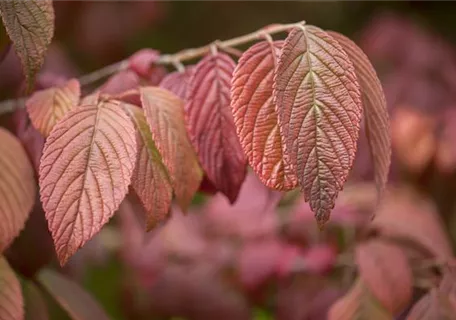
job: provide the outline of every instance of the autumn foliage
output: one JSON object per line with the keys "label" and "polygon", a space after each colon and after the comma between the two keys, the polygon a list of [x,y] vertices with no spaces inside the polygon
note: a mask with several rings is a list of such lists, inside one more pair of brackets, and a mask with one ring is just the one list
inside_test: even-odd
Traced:
{"label": "autumn foliage", "polygon": [[[54,33],[54,8],[51,0],[15,1],[0,2],[0,11],[5,29],[22,64],[24,77],[23,97],[13,100],[11,124],[0,129],[0,320],[49,319],[48,300],[57,302],[71,319],[110,319],[106,312],[84,289],[60,271],[77,269],[79,258],[91,262],[90,251],[98,244],[108,251],[116,253],[126,271],[122,278],[122,306],[128,319],[184,317],[190,319],[252,319],[252,309],[266,309],[278,320],[433,319],[456,319],[456,273],[451,242],[445,228],[454,204],[435,200],[441,189],[433,189],[432,177],[456,172],[456,154],[450,120],[456,114],[448,107],[443,117],[414,107],[413,94],[402,91],[393,96],[380,79],[389,78],[388,84],[421,80],[395,76],[395,71],[414,62],[384,51],[408,38],[411,43],[424,43],[410,25],[397,27],[406,35],[385,36],[376,27],[398,23],[394,19],[377,22],[361,42],[363,49],[344,35],[302,22],[270,25],[240,37],[166,55],[154,49],[142,49],[124,60],[79,78],[50,75],[42,66]],[[387,58],[395,67],[377,72],[374,66],[379,58]],[[109,251],[100,237],[112,234]],[[413,187],[416,180],[424,183],[428,191]],[[394,113],[387,98],[394,96]],[[406,178],[397,176],[402,166]],[[236,47],[249,45],[243,52]]]}

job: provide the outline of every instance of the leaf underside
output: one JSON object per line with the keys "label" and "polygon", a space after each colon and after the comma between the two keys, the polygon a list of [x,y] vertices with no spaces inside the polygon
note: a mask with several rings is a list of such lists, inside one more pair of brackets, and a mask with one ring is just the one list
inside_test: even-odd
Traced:
{"label": "leaf underside", "polygon": [[0,1],[0,12],[6,30],[14,45],[17,55],[20,57],[26,78],[28,91],[32,88],[35,76],[43,64],[46,51],[52,40],[54,33],[54,12],[52,0],[31,0],[27,1],[19,0],[10,0],[6,1]]}
{"label": "leaf underside", "polygon": [[166,89],[155,87],[143,87],[140,90],[142,104],[151,133],[156,146],[160,153],[164,163],[168,170],[169,175],[177,201],[182,209],[186,211],[200,185],[202,178],[202,172],[195,153],[190,143],[185,126],[184,113],[184,101]]}
{"label": "leaf underside", "polygon": [[17,320],[24,319],[23,298],[19,281],[16,276],[14,272],[9,265],[6,259],[0,255],[0,320]]}
{"label": "leaf underside", "polygon": [[322,30],[313,26],[292,29],[285,42],[278,63],[274,84],[274,95],[279,117],[279,122],[291,163],[296,169],[298,180],[305,197],[314,212],[318,223],[322,226],[329,218],[330,212],[352,166],[356,150],[362,112],[360,89],[353,66],[345,52],[335,40]]}
{"label": "leaf underside", "polygon": [[88,240],[93,237],[112,216],[127,193],[136,160],[136,142],[135,129],[129,117],[123,112],[118,103],[106,101],[102,101],[95,105],[87,105],[78,107],[66,114],[62,120],[55,126],[48,138],[44,148],[40,166],[40,183],[41,198],[59,259],[62,265]]}
{"label": "leaf underside", "polygon": [[198,63],[188,89],[187,98],[185,109],[186,121],[191,141],[198,154],[200,162],[208,178],[217,189],[227,196],[231,203],[235,202],[246,173],[246,159],[237,136],[230,104],[231,77],[235,67],[234,61],[227,55],[223,53],[209,54]]}
{"label": "leaf underside", "polygon": [[276,109],[273,100],[273,79],[278,57],[283,41],[272,42],[264,41],[256,44],[247,50],[240,58],[233,75],[231,93],[231,106],[238,137],[251,166],[263,183],[273,189],[287,191],[295,188],[297,184],[297,178],[286,160],[287,154],[284,149],[277,119]]}
{"label": "leaf underside", "polygon": [[24,226],[35,201],[36,191],[36,184],[34,176],[34,170],[19,140],[8,131],[0,127],[0,222],[0,253],[10,245],[13,239],[17,236]]}

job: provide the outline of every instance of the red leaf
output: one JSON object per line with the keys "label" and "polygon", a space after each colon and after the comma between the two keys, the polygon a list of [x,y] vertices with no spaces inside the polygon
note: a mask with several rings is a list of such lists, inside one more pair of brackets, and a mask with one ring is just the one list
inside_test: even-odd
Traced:
{"label": "red leaf", "polygon": [[26,281],[23,285],[23,293],[25,305],[25,320],[48,320],[49,318],[46,302],[40,289],[31,281]]}
{"label": "red leaf", "polygon": [[135,72],[140,76],[144,78],[148,78],[151,76],[151,72],[153,64],[159,59],[160,55],[158,51],[151,49],[142,49],[132,55],[129,59],[129,68]]}
{"label": "red leaf", "polygon": [[183,211],[186,211],[199,187],[202,177],[202,173],[195,153],[189,141],[185,126],[184,116],[183,101],[172,93],[164,89],[156,87],[144,87],[140,89],[141,99],[148,123],[155,143],[168,170],[176,198]]}
{"label": "red leaf", "polygon": [[299,182],[304,193],[305,200],[310,201],[310,205],[320,226],[328,220],[338,194],[346,180],[354,159],[357,145],[362,109],[360,92],[354,68],[347,55],[336,41],[321,29],[311,26],[293,29],[285,41],[277,66],[274,88],[274,94],[279,116],[279,124],[286,143],[286,150],[289,154],[292,165],[296,167]]}
{"label": "red leaf", "polygon": [[136,73],[131,70],[124,70],[115,74],[108,79],[99,89],[101,93],[110,94],[118,94],[128,90],[137,88],[140,83],[140,79]]}
{"label": "red leaf", "polygon": [[264,41],[254,45],[241,56],[233,74],[231,94],[232,99],[231,106],[239,139],[251,166],[264,184],[270,188],[287,191],[297,187],[297,178],[286,160],[286,155],[283,151],[282,140],[277,122],[277,115],[273,98],[273,78],[278,56],[284,41],[277,41],[273,43]]}
{"label": "red leaf", "polygon": [[122,111],[118,103],[107,101],[102,101],[97,104],[81,106],[69,112],[53,129],[45,144],[40,166],[40,183],[41,198],[60,262],[62,265],[81,247],[98,232],[103,225],[110,219],[124,197],[127,193],[136,160],[136,140],[134,127],[130,119]]}
{"label": "red leaf", "polygon": [[54,271],[47,269],[43,269],[38,276],[38,281],[57,302],[68,314],[73,320],[107,320],[110,318],[107,315],[90,294],[85,291],[77,284]]}
{"label": "red leaf", "polygon": [[12,241],[19,233],[23,228],[35,201],[36,187],[33,168],[19,140],[7,130],[0,128],[0,222],[0,253],[9,246]]}
{"label": "red leaf", "polygon": [[379,240],[374,240],[358,245],[356,249],[356,262],[358,265],[361,280],[365,283],[372,293],[383,305],[388,310],[393,314],[400,312],[409,304],[412,298],[412,292],[413,282],[412,271],[406,255],[398,246]]}
{"label": "red leaf", "polygon": [[407,320],[451,320],[456,318],[456,311],[446,296],[445,296],[434,287],[430,292],[422,297],[413,307],[407,317]]}
{"label": "red leaf", "polygon": [[79,81],[75,79],[71,79],[63,85],[42,90],[35,92],[26,102],[26,107],[33,125],[44,137],[48,136],[55,125],[67,112],[78,105],[81,93]]}
{"label": "red leaf", "polygon": [[203,168],[208,177],[215,187],[227,196],[231,203],[235,202],[246,173],[246,160],[237,136],[233,118],[230,107],[230,96],[231,78],[236,64],[228,55],[221,53],[208,55],[197,64],[195,72],[190,82],[186,106],[186,120],[191,141],[196,150]]}
{"label": "red leaf", "polygon": [[136,129],[136,140],[138,152],[136,164],[132,177],[132,186],[145,208],[147,213],[147,230],[150,230],[160,222],[164,221],[170,210],[172,198],[172,188],[169,180],[168,173],[163,163],[160,155],[153,140],[147,121],[142,109],[133,105],[127,104],[123,104],[124,111],[128,114],[135,125]]}
{"label": "red leaf", "polygon": [[338,41],[347,54],[349,58],[353,63],[358,80],[361,88],[363,104],[363,111],[365,115],[366,134],[372,159],[374,164],[374,175],[379,196],[383,193],[387,181],[391,159],[391,144],[389,120],[388,112],[385,95],[383,91],[382,86],[374,68],[365,54],[354,42],[341,34],[329,30],[328,34]]}
{"label": "red leaf", "polygon": [[13,271],[8,264],[5,258],[0,256],[0,320],[20,320],[24,319],[23,298],[19,281]]}
{"label": "red leaf", "polygon": [[187,66],[183,72],[177,71],[170,73],[164,77],[159,86],[172,92],[182,99],[186,99],[188,87],[190,80],[193,75],[195,70],[195,66]]}

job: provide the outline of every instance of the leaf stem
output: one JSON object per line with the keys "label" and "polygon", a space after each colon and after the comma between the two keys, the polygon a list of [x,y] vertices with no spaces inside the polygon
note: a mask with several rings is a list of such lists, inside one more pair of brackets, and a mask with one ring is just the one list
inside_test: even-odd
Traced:
{"label": "leaf stem", "polygon": [[[173,54],[167,54],[161,55],[156,64],[167,65],[172,65],[180,71],[184,71],[182,62],[198,58],[203,56],[210,52],[214,46],[233,54],[240,54],[234,47],[249,43],[256,40],[263,39],[272,35],[290,30],[290,29],[304,25],[305,21],[288,24],[277,24],[263,28],[251,33],[227,40],[221,41],[218,40],[201,47],[186,49]],[[87,86],[94,83],[115,73],[127,69],[129,64],[128,58],[97,70],[88,74],[81,76],[78,80],[82,86]],[[21,98],[5,100],[0,103],[0,115],[14,111],[25,106],[26,96]]]}

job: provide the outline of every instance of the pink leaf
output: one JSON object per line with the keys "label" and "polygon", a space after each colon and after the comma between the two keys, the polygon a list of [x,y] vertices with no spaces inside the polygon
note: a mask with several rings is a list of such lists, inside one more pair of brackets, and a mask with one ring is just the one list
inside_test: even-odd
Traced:
{"label": "pink leaf", "polygon": [[24,313],[23,298],[19,281],[14,272],[10,267],[6,259],[0,256],[0,317],[1,320],[24,320]]}
{"label": "pink leaf", "polygon": [[164,77],[160,84],[160,88],[161,87],[168,90],[172,92],[182,99],[186,100],[187,92],[190,80],[193,75],[195,70],[195,66],[187,66],[183,72],[177,71],[170,73]]}

